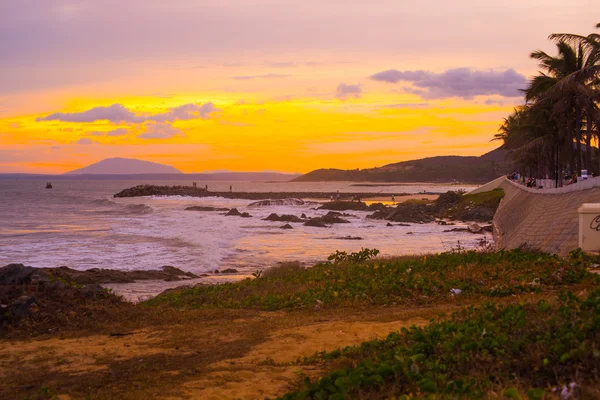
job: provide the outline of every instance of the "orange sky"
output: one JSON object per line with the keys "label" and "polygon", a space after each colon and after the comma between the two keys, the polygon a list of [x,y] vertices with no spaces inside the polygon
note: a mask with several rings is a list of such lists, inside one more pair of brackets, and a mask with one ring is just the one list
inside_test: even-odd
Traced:
{"label": "orange sky", "polygon": [[[567,5],[549,0],[547,20],[506,32],[506,21],[495,21],[494,14],[508,10],[535,13],[535,3],[529,7],[516,2],[474,10],[489,19],[489,25],[471,19],[415,32],[416,38],[401,37],[401,30],[430,11],[423,8],[399,9],[395,2],[382,1],[380,11],[359,7],[340,16],[327,7],[310,7],[311,1],[294,16],[287,9],[269,8],[274,15],[259,15],[267,21],[244,30],[241,25],[252,16],[213,3],[202,11],[225,23],[209,28],[180,27],[176,20],[197,11],[195,2],[176,0],[168,10],[153,0],[127,3],[136,12],[144,11],[147,21],[170,25],[174,38],[139,36],[121,30],[129,27],[96,2],[47,0],[48,13],[33,14],[17,5],[0,15],[0,35],[16,38],[17,44],[0,43],[0,51],[9,61],[0,70],[0,172],[61,173],[110,157],[131,157],[169,164],[187,173],[209,170],[306,172],[320,167],[365,168],[411,159],[447,154],[480,155],[499,145],[490,141],[502,119],[521,101],[516,90],[536,69],[526,54],[535,48],[551,48],[546,39],[551,21],[557,28],[584,33],[596,22],[584,8],[596,3],[583,0]],[[107,29],[97,35],[78,29],[96,22]],[[329,22],[318,37],[314,35],[313,18]],[[467,34],[489,42],[485,49],[468,42]],[[269,36],[269,29],[284,36],[285,46],[274,33]],[[282,25],[281,18],[291,18],[289,29]],[[37,27],[23,36],[28,23]],[[389,20],[388,15],[398,13],[398,21]],[[454,8],[447,12],[460,13],[467,9]],[[123,35],[122,43],[111,31]],[[157,19],[167,13],[170,20]],[[271,0],[259,0],[273,7]],[[432,22],[445,15],[433,15]],[[519,34],[526,40],[514,41]]]}

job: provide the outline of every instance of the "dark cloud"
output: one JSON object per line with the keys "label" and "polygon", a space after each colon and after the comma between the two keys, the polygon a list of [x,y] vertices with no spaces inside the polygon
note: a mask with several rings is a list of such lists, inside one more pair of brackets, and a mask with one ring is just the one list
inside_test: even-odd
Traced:
{"label": "dark cloud", "polygon": [[144,138],[148,139],[157,138],[164,139],[172,137],[184,133],[178,129],[167,123],[148,122],[145,126],[145,130],[137,138]]}
{"label": "dark cloud", "polygon": [[45,117],[37,118],[36,121],[48,121],[79,122],[83,123],[101,121],[105,120],[114,123],[141,123],[147,121],[163,122],[180,120],[203,119],[208,119],[213,112],[220,111],[210,102],[202,105],[190,103],[169,109],[169,111],[162,113],[146,115],[142,114],[137,114],[120,104],[116,104],[106,107],[96,107],[86,111],[73,113],[54,113]]}
{"label": "dark cloud", "polygon": [[394,83],[401,81],[412,83],[413,87],[404,87],[405,91],[419,95],[424,98],[434,99],[454,97],[460,97],[467,99],[481,95],[497,95],[505,97],[516,97],[522,94],[518,91],[525,86],[527,81],[526,77],[512,69],[508,69],[504,71],[488,70],[473,70],[469,68],[458,68],[439,73],[435,73],[418,70],[414,71],[407,71],[389,70],[380,72],[371,76],[372,80]]}
{"label": "dark cloud", "polygon": [[234,76],[233,79],[240,80],[245,80],[264,79],[271,79],[286,78],[292,76],[287,74],[282,74],[268,73],[270,74],[254,75]]}
{"label": "dark cloud", "polygon": [[360,85],[349,85],[344,83],[340,83],[336,89],[336,97],[342,100],[345,100],[351,98],[360,98],[362,93],[362,89]]}

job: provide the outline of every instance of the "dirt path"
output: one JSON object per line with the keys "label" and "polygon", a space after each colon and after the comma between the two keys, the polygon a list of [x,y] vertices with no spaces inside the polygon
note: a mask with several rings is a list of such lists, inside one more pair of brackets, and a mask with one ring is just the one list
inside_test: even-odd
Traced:
{"label": "dirt path", "polygon": [[0,398],[20,399],[25,397],[71,399],[87,398],[96,399],[146,399],[157,398],[180,399],[261,399],[280,395],[293,388],[306,376],[315,376],[319,371],[314,367],[289,364],[300,358],[313,355],[317,351],[330,350],[385,336],[392,331],[411,325],[423,325],[430,318],[455,306],[407,310],[383,307],[366,310],[344,310],[317,312],[247,312],[206,320],[200,311],[168,311],[181,314],[173,318],[173,323],[142,327],[116,335],[79,332],[47,338],[0,342]]}

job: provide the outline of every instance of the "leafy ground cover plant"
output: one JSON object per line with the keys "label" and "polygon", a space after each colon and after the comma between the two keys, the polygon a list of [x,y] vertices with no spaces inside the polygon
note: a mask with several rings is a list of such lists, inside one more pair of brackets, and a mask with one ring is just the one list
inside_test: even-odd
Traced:
{"label": "leafy ground cover plant", "polygon": [[193,288],[165,293],[145,303],[150,306],[163,306],[193,308],[216,307],[274,310],[313,307],[317,304],[321,307],[351,306],[371,304],[378,305],[408,303],[412,305],[444,301],[460,292],[460,298],[499,297],[532,292],[538,293],[550,289],[587,280],[596,282],[599,276],[587,273],[588,265],[579,251],[564,259],[548,254],[519,250],[492,252],[465,251],[414,257],[400,257],[385,259],[368,259],[377,254],[376,250],[364,249],[358,253],[349,254],[338,252],[332,255],[328,261],[309,268],[294,268],[285,273],[263,274],[258,278],[249,278],[236,283],[197,286]]}
{"label": "leafy ground cover plant", "polygon": [[498,305],[488,303],[476,308],[470,307],[452,315],[450,319],[433,320],[425,328],[414,327],[390,334],[386,339],[373,341],[331,352],[318,354],[303,361],[309,364],[319,363],[334,371],[314,382],[307,379],[303,388],[281,398],[286,400],[333,399],[484,398],[540,399],[545,398],[598,398],[598,374],[600,367],[600,290],[595,290],[582,300],[571,293],[562,294],[555,305],[543,300],[535,304],[520,304]]}

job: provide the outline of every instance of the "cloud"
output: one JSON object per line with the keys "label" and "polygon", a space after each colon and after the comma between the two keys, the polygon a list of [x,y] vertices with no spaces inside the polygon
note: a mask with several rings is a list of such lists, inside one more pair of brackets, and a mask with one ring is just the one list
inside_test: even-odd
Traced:
{"label": "cloud", "polygon": [[128,122],[135,122],[138,117],[131,111],[120,104],[114,104],[107,107],[96,107],[86,111],[77,113],[54,113],[47,116],[35,119],[37,122],[44,121],[53,121],[55,120],[65,122],[93,122],[102,120],[106,120],[113,123]]}
{"label": "cloud", "polygon": [[273,79],[286,78],[292,76],[287,74],[282,74],[268,73],[270,74],[254,75],[235,76],[231,79],[241,80],[245,80],[264,79]]}
{"label": "cloud", "polygon": [[121,104],[116,104],[106,107],[95,107],[87,111],[71,113],[54,113],[44,117],[36,118],[37,122],[46,121],[77,122],[86,123],[106,120],[113,123],[140,123],[148,121],[164,122],[169,121],[199,119],[208,119],[213,112],[219,111],[211,101],[202,105],[194,103],[185,104],[177,107],[171,108],[167,112],[155,114],[137,114],[132,111]]}
{"label": "cloud", "polygon": [[400,71],[392,69],[373,74],[370,78],[377,81],[382,81],[390,83],[396,83],[399,81],[415,81],[425,79],[430,73],[422,70],[412,71]]}
{"label": "cloud", "polygon": [[345,100],[349,98],[360,98],[362,93],[362,89],[360,85],[349,85],[344,83],[340,83],[336,89],[336,97],[342,100]]}
{"label": "cloud", "polygon": [[121,136],[125,135],[130,132],[127,129],[123,128],[119,128],[114,130],[108,131],[92,131],[87,133],[87,135],[92,136],[110,136],[112,137],[117,136]]}
{"label": "cloud", "polygon": [[409,71],[387,70],[374,74],[370,78],[377,81],[392,83],[403,81],[412,83],[413,87],[404,87],[406,92],[416,94],[427,99],[439,99],[453,97],[461,97],[465,99],[470,99],[475,96],[484,95],[497,95],[505,97],[516,97],[521,96],[520,89],[526,85],[527,78],[513,69],[508,69],[504,71],[490,70],[473,70],[469,68],[459,68],[448,70],[442,73],[436,73],[419,70],[415,71]]}
{"label": "cloud", "polygon": [[145,117],[145,121],[167,122],[168,121],[172,122],[178,120],[188,120],[201,118],[202,119],[208,119],[211,113],[219,111],[211,101],[202,105],[190,103],[170,109],[170,111]]}
{"label": "cloud", "polygon": [[71,142],[72,144],[87,145],[96,143],[98,143],[89,138],[80,138],[79,140]]}
{"label": "cloud", "polygon": [[170,138],[183,133],[180,129],[175,128],[169,124],[165,123],[149,122],[145,124],[145,131],[138,135],[138,138],[144,138],[148,139],[157,138],[163,139]]}

